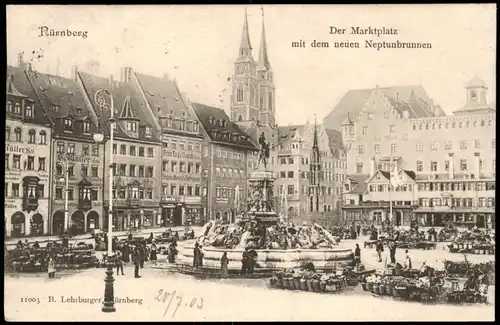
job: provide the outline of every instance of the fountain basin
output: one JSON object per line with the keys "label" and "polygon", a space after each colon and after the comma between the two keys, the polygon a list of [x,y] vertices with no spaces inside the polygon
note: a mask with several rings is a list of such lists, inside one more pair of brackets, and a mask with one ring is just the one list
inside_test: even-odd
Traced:
{"label": "fountain basin", "polygon": [[[316,270],[329,270],[336,267],[352,263],[353,259],[353,253],[351,248],[340,248],[318,249],[254,249],[257,254],[256,261],[256,272],[259,269],[279,269],[301,267],[308,263],[313,263]],[[203,263],[204,267],[216,268],[220,268],[220,260],[224,252],[227,252],[227,256],[229,260],[228,269],[241,269],[241,261],[244,248],[238,248],[228,249],[216,247],[210,247],[204,246],[202,250],[204,254]],[[179,256],[178,262],[183,263],[192,263],[194,255],[194,244],[189,244],[179,245],[179,253],[183,257]]]}

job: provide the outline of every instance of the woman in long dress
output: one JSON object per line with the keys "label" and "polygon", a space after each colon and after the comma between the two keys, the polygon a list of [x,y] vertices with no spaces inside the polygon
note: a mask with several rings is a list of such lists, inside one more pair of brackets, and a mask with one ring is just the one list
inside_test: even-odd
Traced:
{"label": "woman in long dress", "polygon": [[157,259],[157,247],[155,243],[153,242],[152,246],[151,244],[150,256],[150,260],[152,261],[156,261]]}
{"label": "woman in long dress", "polygon": [[227,278],[228,276],[228,263],[229,261],[227,256],[227,252],[224,252],[221,258],[221,278]]}
{"label": "woman in long dress", "polygon": [[53,258],[51,257],[49,257],[48,264],[48,277],[51,278],[55,278],[55,273],[56,271],[55,266],[55,262]]}

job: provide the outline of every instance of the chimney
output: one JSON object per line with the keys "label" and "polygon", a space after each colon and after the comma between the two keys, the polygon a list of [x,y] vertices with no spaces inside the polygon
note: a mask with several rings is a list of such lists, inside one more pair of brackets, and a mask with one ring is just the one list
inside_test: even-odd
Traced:
{"label": "chimney", "polygon": [[22,68],[24,67],[23,52],[19,52],[21,53],[18,53],[18,66]]}
{"label": "chimney", "polygon": [[112,90],[113,90],[114,86],[115,88],[114,78],[113,80],[113,76],[111,73],[108,77],[108,83],[111,91]]}
{"label": "chimney", "polygon": [[132,70],[132,68],[130,67],[123,67],[121,73],[121,81],[125,83],[129,83],[130,81]]}
{"label": "chimney", "polygon": [[454,153],[449,153],[450,160],[449,171],[449,179],[454,179]]}
{"label": "chimney", "polygon": [[474,153],[475,159],[475,178],[478,179],[479,179],[481,175],[481,159],[479,151]]}
{"label": "chimney", "polygon": [[71,78],[74,82],[75,81],[77,80],[78,70],[77,66],[75,65],[73,65],[71,71]]}
{"label": "chimney", "polygon": [[375,157],[371,157],[370,162],[370,177],[374,175],[376,171],[376,164]]}

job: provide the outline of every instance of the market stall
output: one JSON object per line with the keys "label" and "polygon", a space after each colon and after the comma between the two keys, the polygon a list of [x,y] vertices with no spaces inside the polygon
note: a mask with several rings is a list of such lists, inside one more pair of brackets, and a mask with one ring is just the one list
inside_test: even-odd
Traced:
{"label": "market stall", "polygon": [[495,255],[495,236],[493,232],[476,229],[473,229],[463,232],[459,233],[457,237],[454,242],[448,245],[450,253],[459,253],[482,254],[488,254]]}
{"label": "market stall", "polygon": [[347,288],[348,284],[347,277],[341,273],[319,273],[309,270],[294,269],[275,273],[269,280],[269,286],[272,288],[276,288],[290,290],[296,290],[323,293],[333,293],[343,291]]}

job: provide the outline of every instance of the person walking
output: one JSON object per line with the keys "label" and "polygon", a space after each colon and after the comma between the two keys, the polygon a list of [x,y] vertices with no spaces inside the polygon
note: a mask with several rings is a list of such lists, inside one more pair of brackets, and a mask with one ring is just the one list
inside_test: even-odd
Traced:
{"label": "person walking", "polygon": [[376,249],[378,256],[378,262],[382,262],[382,254],[384,250],[382,242],[379,239],[377,242]]}
{"label": "person walking", "polygon": [[122,253],[118,250],[116,252],[116,263],[117,271],[116,269],[117,277],[119,274],[121,270],[121,275],[124,275],[123,268],[123,257]]}
{"label": "person walking", "polygon": [[151,244],[150,256],[150,260],[152,261],[156,261],[157,259],[157,247],[155,242],[153,240],[152,246]]}
{"label": "person walking", "polygon": [[141,262],[141,258],[139,250],[140,250],[139,247],[136,247],[133,254],[134,272],[134,277],[136,278],[140,278],[139,271]]}
{"label": "person walking", "polygon": [[168,254],[167,258],[169,263],[175,263],[175,259],[178,253],[177,246],[177,244],[175,240],[169,245],[168,250]]}
{"label": "person walking", "polygon": [[55,262],[52,256],[50,256],[48,260],[48,277],[51,278],[55,278],[55,274],[56,270],[55,267]]}
{"label": "person walking", "polygon": [[361,232],[361,227],[359,223],[358,224],[356,227],[357,232],[357,236],[359,237]]}
{"label": "person walking", "polygon": [[405,260],[405,266],[404,268],[408,270],[411,270],[412,268],[412,264],[411,257],[408,250],[405,250],[406,257]]}
{"label": "person walking", "polygon": [[224,252],[221,258],[221,278],[227,278],[228,276],[228,263],[229,261],[227,256],[227,252]]}
{"label": "person walking", "polygon": [[142,268],[144,267],[145,257],[146,252],[144,246],[141,244],[139,244],[138,249],[139,254],[139,258],[140,268]]}
{"label": "person walking", "polygon": [[391,264],[395,265],[396,263],[396,252],[397,246],[395,242],[392,242],[390,246],[389,245],[390,257]]}
{"label": "person walking", "polygon": [[354,254],[355,261],[355,265],[359,265],[361,262],[361,251],[359,245],[360,244],[356,244],[356,246]]}

